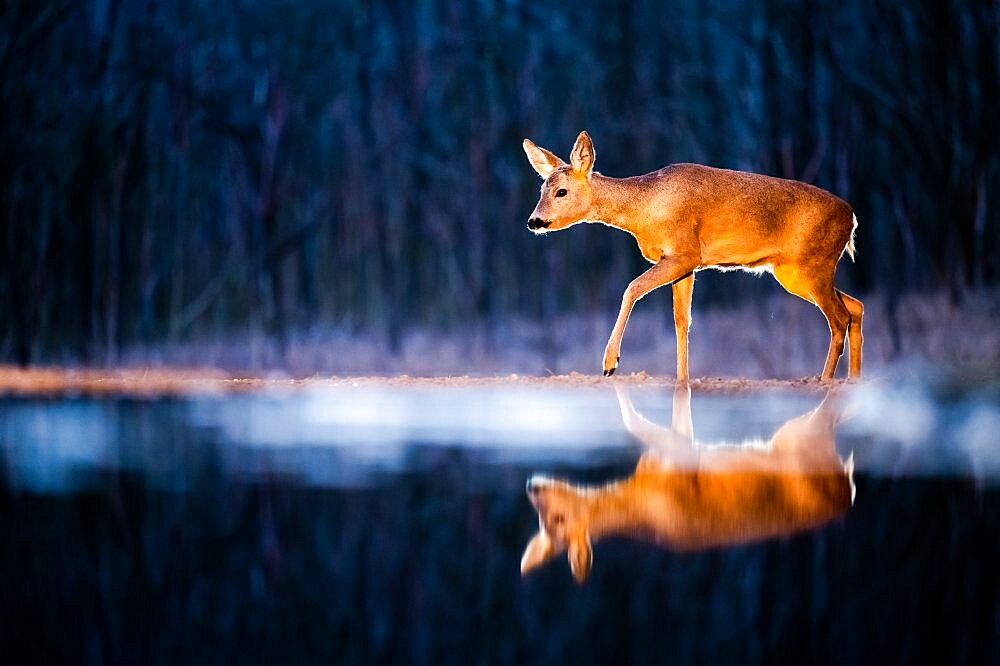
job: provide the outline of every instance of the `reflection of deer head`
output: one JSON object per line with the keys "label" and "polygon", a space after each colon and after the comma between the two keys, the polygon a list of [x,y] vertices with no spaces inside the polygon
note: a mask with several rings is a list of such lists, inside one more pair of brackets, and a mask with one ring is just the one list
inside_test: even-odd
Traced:
{"label": "reflection of deer head", "polygon": [[522,575],[567,550],[572,573],[580,583],[588,576],[592,559],[591,541],[607,535],[622,534],[645,538],[677,550],[694,550],[764,539],[817,527],[844,513],[853,502],[852,458],[843,463],[835,450],[834,427],[839,415],[827,398],[813,411],[787,421],[764,446],[705,446],[694,443],[688,388],[678,388],[674,395],[672,425],[669,429],[648,421],[636,411],[626,391],[616,388],[625,428],[647,446],[632,477],[600,487],[581,487],[535,475],[527,482],[527,493],[539,516],[539,531],[528,543],[521,562]]}

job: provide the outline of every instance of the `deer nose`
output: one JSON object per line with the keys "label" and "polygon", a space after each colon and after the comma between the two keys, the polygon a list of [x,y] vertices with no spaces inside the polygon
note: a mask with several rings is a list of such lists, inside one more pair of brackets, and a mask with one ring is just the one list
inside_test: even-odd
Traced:
{"label": "deer nose", "polygon": [[543,220],[543,218],[535,217],[528,220],[528,229],[535,230],[543,228],[547,228],[551,223],[551,222]]}

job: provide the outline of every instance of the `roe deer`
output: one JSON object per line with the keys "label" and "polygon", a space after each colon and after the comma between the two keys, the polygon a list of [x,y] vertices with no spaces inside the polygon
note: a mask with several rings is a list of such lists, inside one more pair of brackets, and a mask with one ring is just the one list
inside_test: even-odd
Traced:
{"label": "roe deer", "polygon": [[845,251],[854,259],[856,218],[849,204],[827,191],[802,182],[693,164],[675,164],[645,175],[614,179],[593,171],[595,152],[589,134],[581,131],[572,150],[569,164],[525,138],[523,146],[530,162],[544,180],[539,201],[529,219],[528,228],[537,233],[560,230],[581,222],[600,222],[633,234],[645,259],[655,265],[633,280],[625,290],[619,314],[603,355],[604,376],[611,376],[619,365],[621,339],[634,303],[653,290],[672,283],[677,347],[677,380],[688,381],[688,335],[694,272],[706,268],[769,271],[786,290],[817,306],[827,318],[832,338],[821,378],[832,379],[847,338],[850,345],[849,377],[861,375],[863,307],[861,301],[834,287],[834,275],[839,259]]}
{"label": "roe deer", "polygon": [[844,464],[835,450],[834,429],[838,414],[827,397],[816,409],[786,422],[764,447],[703,446],[695,443],[690,413],[690,390],[684,386],[674,393],[672,428],[655,425],[636,412],[629,397],[616,386],[621,413],[627,429],[648,447],[630,478],[599,487],[578,487],[537,475],[529,479],[526,491],[539,516],[539,529],[527,545],[520,565],[523,575],[565,550],[574,576],[581,583],[588,576],[592,560],[592,541],[608,535],[626,535],[649,539],[681,552],[770,538],[818,527],[847,511],[853,502],[853,455]]}

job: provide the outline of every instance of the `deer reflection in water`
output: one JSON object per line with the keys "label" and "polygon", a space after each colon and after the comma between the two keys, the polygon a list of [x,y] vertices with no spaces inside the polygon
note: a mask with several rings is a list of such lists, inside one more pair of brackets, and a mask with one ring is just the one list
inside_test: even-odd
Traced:
{"label": "deer reflection in water", "polygon": [[539,516],[539,530],[528,544],[520,563],[523,575],[566,550],[574,578],[581,583],[589,576],[592,560],[592,542],[606,536],[625,535],[648,539],[674,550],[689,551],[761,540],[819,527],[846,512],[854,501],[853,456],[842,462],[835,448],[834,430],[840,413],[829,393],[816,409],[783,423],[768,442],[749,443],[741,446],[696,444],[690,409],[690,388],[680,387],[674,392],[671,428],[655,425],[636,411],[626,390],[616,387],[622,417],[628,431],[647,447],[631,477],[599,487],[583,487],[537,475],[528,480],[527,493]]}

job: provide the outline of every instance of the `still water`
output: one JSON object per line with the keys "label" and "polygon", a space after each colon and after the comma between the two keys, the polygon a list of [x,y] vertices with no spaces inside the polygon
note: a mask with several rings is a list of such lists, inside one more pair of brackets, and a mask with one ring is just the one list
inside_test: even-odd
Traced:
{"label": "still water", "polygon": [[994,395],[876,383],[831,395],[767,393],[730,396],[634,388],[562,390],[497,386],[477,389],[355,388],[183,399],[0,400],[0,639],[6,663],[258,663],[537,663],[747,663],[1000,662],[1000,409]]}

